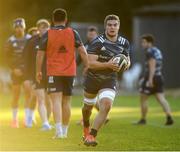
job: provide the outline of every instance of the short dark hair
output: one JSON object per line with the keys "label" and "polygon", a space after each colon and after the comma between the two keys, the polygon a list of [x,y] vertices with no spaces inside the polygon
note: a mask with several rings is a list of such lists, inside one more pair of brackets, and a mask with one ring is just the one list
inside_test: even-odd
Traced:
{"label": "short dark hair", "polygon": [[98,33],[98,30],[96,26],[89,26],[87,31],[90,32],[94,32]]}
{"label": "short dark hair", "polygon": [[118,16],[113,14],[111,15],[107,15],[104,20],[104,25],[106,25],[107,21],[112,20],[117,20],[120,24],[120,20]]}
{"label": "short dark hair", "polygon": [[155,40],[154,36],[151,34],[145,34],[141,36],[141,39],[145,39],[148,43],[149,42],[153,44]]}
{"label": "short dark hair", "polygon": [[58,8],[54,10],[52,15],[53,21],[58,22],[62,22],[66,20],[67,18],[67,14],[66,10],[61,8]]}

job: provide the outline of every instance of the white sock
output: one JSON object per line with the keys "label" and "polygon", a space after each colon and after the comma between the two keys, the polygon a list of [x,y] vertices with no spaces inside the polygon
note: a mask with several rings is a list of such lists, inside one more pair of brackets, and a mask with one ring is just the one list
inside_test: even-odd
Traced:
{"label": "white sock", "polygon": [[47,121],[46,120],[43,124],[43,125],[50,126],[49,122]]}
{"label": "white sock", "polygon": [[34,117],[34,110],[29,109],[29,116],[33,121]]}
{"label": "white sock", "polygon": [[67,136],[68,130],[68,125],[62,125],[62,131],[64,136]]}
{"label": "white sock", "polygon": [[13,108],[12,111],[12,116],[13,120],[18,120],[18,108]]}
{"label": "white sock", "polygon": [[28,122],[28,118],[30,113],[30,109],[29,108],[25,108],[25,124],[29,123]]}
{"label": "white sock", "polygon": [[55,124],[56,134],[58,134],[63,135],[62,128],[62,124],[61,123],[57,123]]}
{"label": "white sock", "polygon": [[34,110],[30,110],[32,111],[32,118],[35,123],[36,120],[36,116]]}

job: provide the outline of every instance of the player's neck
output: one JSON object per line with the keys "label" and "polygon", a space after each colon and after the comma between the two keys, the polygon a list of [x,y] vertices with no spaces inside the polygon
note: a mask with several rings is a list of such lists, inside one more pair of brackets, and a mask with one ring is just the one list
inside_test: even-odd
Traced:
{"label": "player's neck", "polygon": [[118,35],[113,36],[109,36],[106,32],[106,35],[107,39],[113,42],[116,42],[118,37]]}
{"label": "player's neck", "polygon": [[153,46],[154,45],[150,44],[149,43],[148,48],[152,48]]}
{"label": "player's neck", "polygon": [[63,22],[56,22],[55,21],[54,26],[65,26],[67,25]]}

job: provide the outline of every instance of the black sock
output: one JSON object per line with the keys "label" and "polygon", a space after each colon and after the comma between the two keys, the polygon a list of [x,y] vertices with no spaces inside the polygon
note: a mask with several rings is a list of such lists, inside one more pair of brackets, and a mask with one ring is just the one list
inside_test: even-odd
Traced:
{"label": "black sock", "polygon": [[90,135],[93,135],[95,138],[97,135],[97,130],[92,128],[90,132]]}
{"label": "black sock", "polygon": [[83,120],[83,124],[85,128],[86,126],[86,128],[90,126],[90,124],[89,120]]}

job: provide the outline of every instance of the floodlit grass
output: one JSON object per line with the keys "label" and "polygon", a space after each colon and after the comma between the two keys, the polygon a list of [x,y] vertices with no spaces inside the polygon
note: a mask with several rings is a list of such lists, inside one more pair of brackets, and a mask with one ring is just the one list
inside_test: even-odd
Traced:
{"label": "floodlit grass", "polygon": [[[154,98],[150,98],[149,102],[150,106],[148,116],[148,124],[145,126],[137,126],[132,124],[133,121],[137,121],[139,117],[139,105],[138,96],[121,96],[117,97],[112,110],[110,114],[110,122],[100,130],[97,139],[99,143],[97,147],[85,147],[81,141],[82,131],[82,127],[75,124],[81,117],[81,105],[82,97],[78,96],[73,97],[72,106],[72,116],[69,131],[69,135],[68,139],[60,140],[53,140],[52,137],[54,134],[54,130],[48,132],[44,132],[40,131],[41,124],[37,111],[36,116],[38,121],[37,125],[32,128],[24,128],[22,124],[23,118],[23,99],[21,99],[20,107],[21,107],[20,113],[21,127],[18,129],[14,129],[10,128],[11,113],[9,108],[11,96],[7,95],[0,95],[0,150],[2,151],[9,150],[18,151],[22,150],[26,151],[28,150],[39,151],[43,150],[48,151],[62,150],[81,151],[87,150],[90,151],[95,150],[93,151],[100,150],[104,151],[111,150],[180,150],[180,98],[167,97],[172,108],[175,121],[175,123],[173,126],[169,127],[164,126],[165,118],[161,108],[158,103],[155,102]],[[93,118],[97,112],[94,109]],[[53,125],[52,117],[50,120]]]}

